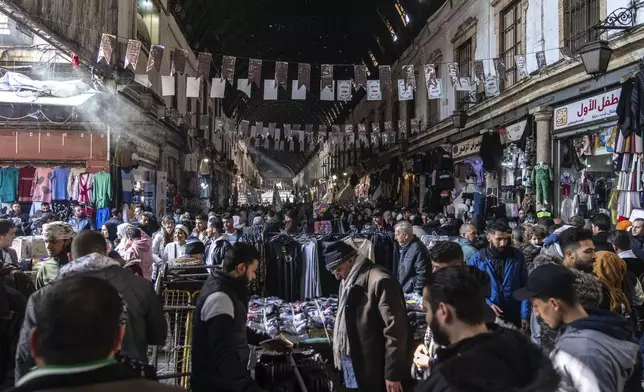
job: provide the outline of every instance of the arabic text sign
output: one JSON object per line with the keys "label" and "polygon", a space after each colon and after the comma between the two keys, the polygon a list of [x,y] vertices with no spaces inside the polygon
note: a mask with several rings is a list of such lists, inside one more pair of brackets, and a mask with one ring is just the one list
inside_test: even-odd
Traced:
{"label": "arabic text sign", "polygon": [[569,104],[555,109],[554,114],[554,130],[558,130],[581,124],[599,120],[616,115],[616,111],[620,96],[621,88],[617,89],[575,102]]}
{"label": "arabic text sign", "polygon": [[482,135],[476,137],[462,142],[454,145],[452,148],[452,158],[457,159],[473,154],[479,153],[482,140]]}

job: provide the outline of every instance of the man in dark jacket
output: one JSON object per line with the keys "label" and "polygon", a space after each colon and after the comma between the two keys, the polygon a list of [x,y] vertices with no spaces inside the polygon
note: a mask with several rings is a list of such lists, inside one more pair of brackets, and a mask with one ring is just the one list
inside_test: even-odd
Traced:
{"label": "man in dark jacket", "polygon": [[595,246],[595,251],[608,251],[613,252],[613,247],[609,244],[608,239],[610,234],[611,224],[611,219],[608,215],[604,214],[597,214],[592,220],[593,242]]}
{"label": "man in dark jacket", "polygon": [[437,344],[446,347],[438,350],[436,360],[432,365],[432,373],[428,380],[418,387],[416,391],[427,392],[447,392],[466,391],[489,392],[512,391],[556,391],[559,377],[547,357],[519,331],[484,324],[485,299],[476,277],[464,267],[451,266],[437,270],[429,282],[424,298],[427,314],[427,322]]}
{"label": "man in dark jacket", "polygon": [[0,280],[0,390],[4,390],[13,385],[14,381],[15,354],[19,338],[20,330],[23,321],[26,305],[26,298],[19,292]]}
{"label": "man in dark jacket", "polygon": [[632,223],[631,232],[631,248],[637,257],[644,260],[644,219],[640,218],[636,218]]}
{"label": "man in dark jacket", "polygon": [[224,259],[224,255],[231,246],[231,245],[223,234],[224,227],[221,219],[215,216],[210,218],[208,222],[208,229],[210,238],[206,244],[206,249],[204,255],[206,265],[213,265],[217,266],[221,265]]}
{"label": "man in dark jacket", "polygon": [[418,237],[413,234],[413,227],[408,221],[402,221],[395,226],[395,238],[398,244],[397,261],[395,265],[394,273],[403,289],[404,294],[414,293],[421,294],[427,275],[431,273],[428,264],[430,259],[428,250]]}
{"label": "man in dark jacket", "polygon": [[410,377],[409,371],[412,357],[412,353],[409,326],[403,293],[398,282],[387,270],[358,254],[350,245],[339,241],[328,244],[324,251],[324,260],[327,268],[337,279],[342,281],[340,287],[338,312],[335,323],[333,348],[335,366],[343,370],[345,386],[361,391],[376,392],[402,392],[402,386]]}
{"label": "man in dark jacket", "polygon": [[615,253],[617,253],[620,258],[625,261],[628,270],[634,274],[638,279],[642,280],[644,277],[644,260],[639,259],[631,249],[630,236],[626,231],[615,230],[610,233],[608,242],[610,243]]}
{"label": "man in dark jacket", "polygon": [[527,300],[522,302],[516,301],[512,296],[513,291],[525,285],[528,277],[527,266],[522,252],[510,246],[510,240],[507,228],[502,224],[494,223],[488,227],[487,234],[489,245],[472,256],[468,262],[469,265],[475,266],[489,275],[491,280],[491,293],[487,300],[488,305],[490,305],[497,315],[505,321],[512,323],[526,331],[530,317],[530,304]]}
{"label": "man in dark jacket", "polygon": [[222,218],[223,223],[226,237],[228,241],[232,245],[238,242],[241,238],[243,234],[242,230],[235,228],[234,220],[232,214],[224,214]]}
{"label": "man in dark jacket", "polygon": [[219,391],[259,391],[260,389],[247,370],[250,352],[248,345],[246,330],[248,295],[248,286],[256,277],[260,254],[253,246],[243,243],[236,243],[226,253],[221,267],[216,267],[204,285],[197,300],[193,325],[192,358],[192,390],[196,392]]}
{"label": "man in dark jacket", "polygon": [[[100,232],[92,231],[85,231],[75,236],[71,249],[73,261],[61,268],[55,281],[78,275],[94,277],[104,280],[111,284],[123,298],[128,307],[127,318],[127,326],[121,351],[124,356],[147,363],[147,351],[148,345],[164,345],[167,331],[166,322],[161,304],[150,282],[124,268],[116,261],[107,257],[106,243]],[[49,285],[37,291],[29,298],[25,318],[20,335],[20,340],[16,357],[16,380],[26,374],[35,364],[29,348],[29,334],[31,329],[38,326],[35,309],[48,294],[51,289]]]}
{"label": "man in dark jacket", "polygon": [[17,382],[13,392],[57,391],[61,392],[80,391],[90,392],[109,391],[136,392],[169,391],[180,391],[184,389],[146,380],[126,365],[116,361],[116,352],[121,344],[125,333],[124,321],[127,317],[124,313],[125,307],[119,294],[112,285],[102,279],[80,275],[54,281],[48,288],[48,294],[31,310],[40,323],[31,331],[28,344],[30,351],[36,359],[37,368],[31,371]]}

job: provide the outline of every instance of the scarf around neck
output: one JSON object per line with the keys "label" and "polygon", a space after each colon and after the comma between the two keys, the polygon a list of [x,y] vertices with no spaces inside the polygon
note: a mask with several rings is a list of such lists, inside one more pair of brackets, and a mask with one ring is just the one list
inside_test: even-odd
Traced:
{"label": "scarf around neck", "polygon": [[348,296],[351,289],[355,286],[356,282],[366,263],[364,257],[358,256],[355,261],[346,279],[341,282],[339,290],[339,301],[338,312],[336,316],[335,326],[333,334],[334,344],[333,343],[334,363],[337,369],[341,368],[342,356],[350,356],[350,347],[347,332],[345,312]]}

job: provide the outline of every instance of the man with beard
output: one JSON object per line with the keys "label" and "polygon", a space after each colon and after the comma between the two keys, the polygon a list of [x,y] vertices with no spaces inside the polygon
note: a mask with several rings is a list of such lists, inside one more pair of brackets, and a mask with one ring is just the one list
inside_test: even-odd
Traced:
{"label": "man with beard", "polygon": [[215,267],[203,287],[197,300],[193,330],[192,357],[192,388],[193,392],[218,391],[260,391],[259,387],[251,377],[247,369],[250,352],[248,345],[246,330],[248,295],[248,286],[256,277],[260,254],[255,248],[248,244],[239,242],[235,244],[226,252],[221,267]]}
{"label": "man with beard", "polygon": [[76,233],[86,230],[94,230],[94,224],[91,218],[87,217],[81,206],[78,205],[74,207],[74,216],[69,218],[68,222],[73,228]]}
{"label": "man with beard", "polygon": [[333,336],[334,365],[343,370],[345,387],[372,392],[402,392],[404,382],[409,379],[409,370],[411,363],[410,333],[403,292],[399,283],[387,270],[361,255],[348,244],[340,241],[327,244],[324,250],[325,267],[341,282],[339,293],[339,303]]}
{"label": "man with beard", "polygon": [[633,341],[633,330],[629,321],[615,313],[604,311],[586,311],[579,301],[575,283],[575,274],[568,268],[553,263],[536,268],[531,274],[525,287],[515,292],[514,296],[521,300],[531,299],[535,310],[549,327],[555,329],[563,327],[551,355],[555,367],[562,376],[561,390],[570,391],[597,391],[606,392],[641,391],[641,365],[638,361],[639,346]]}
{"label": "man with beard", "polygon": [[422,392],[447,392],[466,391],[489,392],[512,391],[556,391],[559,377],[547,357],[519,331],[488,325],[484,322],[485,299],[478,281],[474,275],[463,267],[450,266],[436,271],[425,290],[424,303],[427,310],[427,322],[437,344],[446,347],[438,350],[436,362],[432,364],[432,373],[429,379],[416,389]]}
{"label": "man with beard", "polygon": [[596,251],[608,251],[613,252],[612,248],[608,241],[609,236],[612,222],[610,217],[605,214],[597,214],[592,220],[593,243],[594,243]]}
{"label": "man with beard", "polygon": [[33,268],[37,271],[36,280],[36,289],[40,289],[58,276],[59,269],[65,265],[70,261],[69,257],[72,241],[76,233],[70,224],[62,222],[55,222],[43,225],[43,236],[45,240],[46,247],[49,258]]}
{"label": "man with beard", "polygon": [[18,266],[19,260],[16,251],[13,249],[11,247],[16,236],[16,226],[12,221],[4,219],[0,219],[0,265],[11,265]]}
{"label": "man with beard", "polygon": [[521,287],[525,286],[528,277],[527,266],[522,252],[510,246],[510,236],[505,225],[494,223],[488,227],[487,234],[489,245],[476,253],[471,257],[468,264],[474,266],[489,274],[491,281],[491,293],[487,298],[487,302],[499,318],[518,326],[525,332],[528,328],[528,321],[530,317],[530,301],[519,302],[512,298],[511,293]]}
{"label": "man with beard", "polygon": [[593,234],[590,230],[573,227],[565,230],[559,234],[559,243],[563,256],[563,265],[569,268],[572,268],[587,273],[593,274],[593,265],[595,261],[595,245],[593,241]]}
{"label": "man with beard", "polygon": [[636,218],[632,223],[631,230],[631,248],[635,254],[638,258],[644,260],[644,219],[640,218]]}

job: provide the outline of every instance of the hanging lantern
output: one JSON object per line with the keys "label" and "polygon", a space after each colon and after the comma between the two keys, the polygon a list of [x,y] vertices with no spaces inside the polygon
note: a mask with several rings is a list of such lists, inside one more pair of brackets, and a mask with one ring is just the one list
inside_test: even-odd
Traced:
{"label": "hanging lantern", "polygon": [[464,110],[455,110],[451,116],[454,127],[458,129],[464,129],[467,123],[468,119],[468,115],[466,111]]}
{"label": "hanging lantern", "polygon": [[578,51],[581,56],[582,61],[587,73],[587,74],[595,76],[605,74],[608,68],[610,60],[611,59],[613,50],[609,46],[607,41],[601,40],[590,42],[582,46]]}

